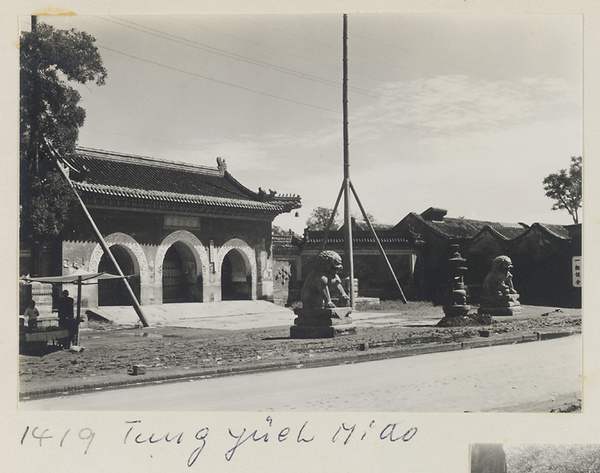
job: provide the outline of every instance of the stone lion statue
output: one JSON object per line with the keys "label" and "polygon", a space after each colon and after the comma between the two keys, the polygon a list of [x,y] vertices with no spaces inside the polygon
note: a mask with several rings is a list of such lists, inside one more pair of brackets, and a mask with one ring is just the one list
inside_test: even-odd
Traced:
{"label": "stone lion statue", "polygon": [[315,265],[313,269],[307,277],[301,291],[301,300],[304,309],[319,308],[333,308],[337,306],[331,301],[330,288],[336,289],[340,293],[341,299],[345,301],[347,306],[349,298],[344,290],[338,273],[343,269],[341,257],[335,251],[323,251],[317,256]]}
{"label": "stone lion statue", "polygon": [[507,256],[497,256],[492,263],[492,268],[486,277],[483,284],[482,291],[482,296],[492,297],[503,296],[517,293],[513,286],[511,270],[513,268],[511,259]]}

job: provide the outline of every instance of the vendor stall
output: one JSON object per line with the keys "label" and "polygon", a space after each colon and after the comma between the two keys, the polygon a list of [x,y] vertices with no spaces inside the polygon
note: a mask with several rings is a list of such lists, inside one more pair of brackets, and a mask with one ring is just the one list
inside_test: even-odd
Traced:
{"label": "vendor stall", "polygon": [[85,284],[97,284],[99,280],[116,279],[123,279],[124,277],[107,273],[89,272],[79,269],[69,275],[41,277],[25,277],[21,278],[21,283],[28,284],[35,282],[53,284],[77,284],[76,313],[74,315],[72,332],[67,327],[48,327],[32,330],[24,330],[24,324],[20,324],[20,345],[23,344],[23,348],[27,349],[28,345],[47,343],[59,344],[67,347],[71,344],[78,345],[79,341],[79,324],[81,321],[81,287]]}
{"label": "vendor stall", "polygon": [[31,332],[21,330],[19,334],[19,352],[22,354],[31,354],[45,351],[50,342],[53,346],[63,347],[67,347],[69,343],[69,331],[58,327],[49,327],[47,328],[38,330]]}

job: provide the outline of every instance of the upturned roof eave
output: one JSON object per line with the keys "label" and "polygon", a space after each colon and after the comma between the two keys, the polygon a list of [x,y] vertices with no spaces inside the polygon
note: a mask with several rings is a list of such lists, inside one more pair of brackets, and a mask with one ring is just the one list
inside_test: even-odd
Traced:
{"label": "upturned roof eave", "polygon": [[257,211],[263,211],[275,213],[286,213],[291,211],[300,206],[300,202],[291,199],[285,200],[278,200],[274,203],[219,197],[197,195],[181,194],[157,191],[149,191],[141,189],[124,188],[120,187],[74,182],[73,184],[76,189],[82,192],[100,196],[110,199],[126,199],[134,201],[149,201],[169,203],[177,203],[185,205],[196,205],[220,208],[224,207]]}
{"label": "upturned roof eave", "polygon": [[426,220],[420,215],[416,213],[411,212],[402,219],[397,225],[393,227],[395,229],[400,228],[407,223],[411,218],[422,224],[429,230],[436,235],[444,239],[452,241],[458,241],[470,238],[468,237],[463,237],[451,236],[432,225],[431,226],[431,221]]}
{"label": "upturned roof eave", "polygon": [[141,189],[130,186],[115,186],[110,184],[90,183],[83,181],[74,181],[74,185],[83,191],[129,198],[171,202],[179,202],[187,204],[199,204],[219,207],[224,206],[244,209],[248,208],[279,213],[285,213],[301,207],[301,198],[296,195],[279,195],[275,193],[254,192],[242,184],[229,173],[223,160],[217,159],[219,164],[217,168],[188,163],[171,161],[149,157],[82,147],[77,147],[77,155],[83,158],[124,163],[132,165],[141,165],[156,169],[167,169],[206,176],[217,177],[223,179],[234,189],[241,194],[239,198],[207,195],[199,193],[179,193],[174,190],[155,190],[147,188]]}
{"label": "upturned roof eave", "polygon": [[411,212],[400,221],[393,229],[400,228],[412,219],[423,225],[434,234],[446,240],[456,242],[477,238],[486,228],[495,235],[506,240],[511,240],[515,238],[499,230],[496,226],[503,228],[522,228],[524,232],[529,228],[520,223],[520,227],[514,226],[507,226],[510,224],[503,224],[499,222],[495,222],[467,219],[446,219],[442,222],[450,226],[452,225],[452,221],[459,220],[466,222],[474,228],[470,229],[464,228],[462,234],[459,234],[441,229],[433,222],[424,218],[419,214]]}
{"label": "upturned roof eave", "polygon": [[505,235],[496,229],[488,225],[485,225],[472,239],[474,240],[481,237],[486,233],[491,235],[494,237],[503,241],[508,241],[513,239]]}
{"label": "upturned roof eave", "polygon": [[536,231],[552,238],[562,241],[569,241],[572,239],[569,237],[560,235],[552,231],[543,224],[538,223],[534,223],[524,232],[520,235],[516,237],[511,240],[512,242],[517,243],[523,239],[528,237],[532,232]]}

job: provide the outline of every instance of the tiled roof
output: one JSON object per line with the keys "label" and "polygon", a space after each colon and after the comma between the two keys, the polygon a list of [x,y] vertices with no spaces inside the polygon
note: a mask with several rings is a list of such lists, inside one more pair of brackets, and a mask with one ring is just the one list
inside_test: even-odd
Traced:
{"label": "tiled roof", "polygon": [[513,239],[505,234],[502,234],[493,228],[489,226],[485,226],[472,238],[471,242],[486,235],[490,235],[494,238],[500,240],[507,241]]}
{"label": "tiled roof", "polygon": [[272,239],[273,247],[282,248],[297,248],[302,244],[303,238],[290,231],[285,233],[272,233]]}
{"label": "tiled roof", "polygon": [[534,223],[528,230],[527,232],[522,235],[522,238],[526,238],[531,232],[538,231],[546,234],[552,237],[562,240],[570,240],[571,236],[567,227],[561,225],[549,224]]}
{"label": "tiled roof", "polygon": [[[516,224],[476,220],[461,218],[450,218],[444,217],[441,221],[433,220],[429,220],[416,213],[410,213],[409,216],[417,220],[431,229],[436,233],[448,239],[466,239],[474,237],[486,226],[491,228],[507,239],[511,239],[516,237],[525,232],[528,227],[524,224],[514,223]],[[395,227],[400,227],[402,222]]]}
{"label": "tiled roof", "polygon": [[570,234],[568,228],[562,225],[539,223],[537,225],[543,228],[550,233],[559,238],[566,239],[570,238]]}
{"label": "tiled roof", "polygon": [[556,238],[566,240],[572,237],[568,226],[553,224],[534,223],[530,226],[523,223],[507,223],[459,218],[451,218],[445,217],[447,212],[443,209],[430,208],[420,214],[410,213],[393,228],[400,229],[407,226],[419,231],[415,223],[419,223],[427,227],[437,234],[449,240],[466,240],[480,236],[483,232],[487,232],[503,240],[512,240],[525,235],[534,230],[542,231]]}
{"label": "tiled roof", "polygon": [[302,243],[302,239],[291,232],[283,234],[272,233],[272,246],[275,257],[283,258],[293,256],[299,256],[301,251]]}
{"label": "tiled roof", "polygon": [[239,209],[248,209],[273,213],[284,213],[300,206],[300,197],[290,195],[280,196],[273,192],[254,192],[245,187],[228,173],[223,160],[218,160],[218,168],[182,163],[79,147],[76,155],[66,159],[71,168],[71,177],[76,188],[84,193],[116,198],[132,199],[136,201],[150,201],[214,207],[225,207]]}
{"label": "tiled roof", "polygon": [[[387,229],[385,230],[376,230],[377,235],[382,245],[399,246],[411,245],[415,244],[415,238],[402,232]],[[376,249],[376,242],[370,231],[358,231],[354,230],[352,235],[353,245],[358,246],[372,246]],[[325,231],[307,231],[305,234],[305,248],[314,248],[319,247],[323,239]],[[327,240],[327,244],[336,245],[343,245],[345,241],[345,235],[343,230],[336,230],[329,233]]]}

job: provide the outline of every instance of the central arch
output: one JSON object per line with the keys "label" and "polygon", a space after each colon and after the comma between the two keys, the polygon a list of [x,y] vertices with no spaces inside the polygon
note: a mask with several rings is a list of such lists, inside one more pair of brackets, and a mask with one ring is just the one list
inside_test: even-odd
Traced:
{"label": "central arch", "polygon": [[201,271],[198,276],[196,262],[193,253],[183,242],[176,242],[166,251],[163,263],[162,281],[163,297],[163,303],[194,302],[198,302],[202,301],[202,282]]}
{"label": "central arch", "polygon": [[192,302],[203,302],[206,295],[205,286],[209,278],[208,271],[208,254],[206,249],[196,236],[186,230],[178,230],[168,235],[161,243],[157,251],[155,262],[155,282],[163,303]]}

